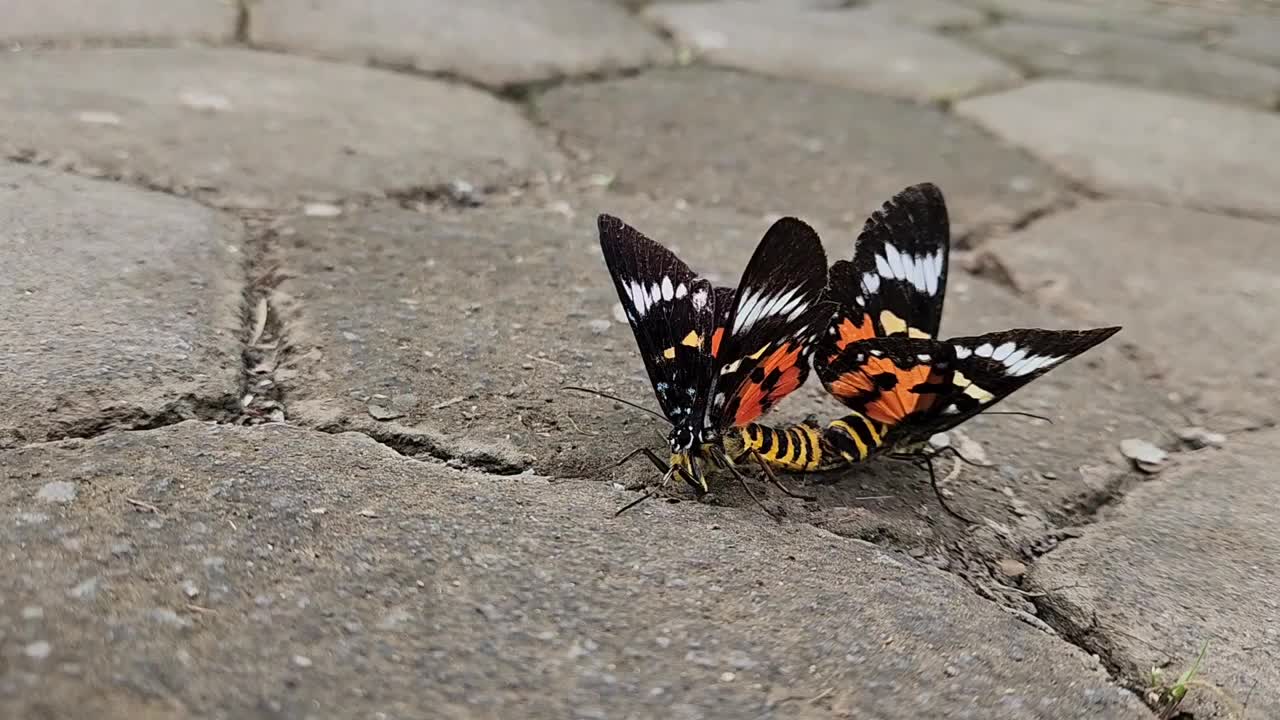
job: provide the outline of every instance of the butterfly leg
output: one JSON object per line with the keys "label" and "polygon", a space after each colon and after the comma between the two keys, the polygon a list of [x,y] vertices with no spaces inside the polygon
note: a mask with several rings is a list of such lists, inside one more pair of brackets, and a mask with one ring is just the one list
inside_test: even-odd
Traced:
{"label": "butterfly leg", "polygon": [[780,482],[770,467],[761,455],[753,452],[752,456],[760,466],[771,483],[789,497],[811,502],[817,500],[816,496],[804,495],[790,490]]}
{"label": "butterfly leg", "polygon": [[781,517],[767,507],[752,490],[745,477],[734,465],[721,455],[720,458],[725,465],[739,482],[752,500],[773,519],[781,524],[782,521]]}
{"label": "butterfly leg", "polygon": [[615,467],[620,466],[638,455],[643,455],[658,469],[663,473],[662,479],[657,486],[647,491],[637,499],[624,506],[615,512],[615,518],[619,515],[653,496],[665,486],[672,476],[679,475],[697,489],[701,490],[692,477],[682,467],[672,467],[665,463],[650,449],[642,447],[629,453],[615,463]]}
{"label": "butterfly leg", "polygon": [[931,486],[940,505],[947,513],[960,520],[968,524],[977,524],[975,521],[957,512],[950,507],[943,496],[937,483],[936,475],[931,457],[923,454],[922,459],[929,473]]}

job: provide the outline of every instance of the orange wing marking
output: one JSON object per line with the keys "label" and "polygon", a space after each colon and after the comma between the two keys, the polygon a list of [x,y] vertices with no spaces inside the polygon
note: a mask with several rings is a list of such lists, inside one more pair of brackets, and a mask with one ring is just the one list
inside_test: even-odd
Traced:
{"label": "orange wing marking", "polygon": [[[798,365],[802,350],[801,344],[788,343],[767,356],[761,364],[753,371],[753,376],[763,372],[764,382],[757,382],[750,377],[744,381],[739,390],[739,402],[734,419],[734,426],[745,425],[763,414],[773,403],[794,391],[800,386],[802,379],[801,369]],[[776,371],[779,375],[769,388],[764,385]]]}
{"label": "orange wing marking", "polygon": [[931,365],[923,364],[902,368],[889,359],[880,357],[869,357],[861,367],[844,374],[832,382],[830,390],[839,400],[871,395],[861,411],[868,417],[877,422],[892,426],[897,424],[913,412],[924,410],[931,406],[935,398],[933,394],[911,392],[918,385],[941,382],[941,378],[935,376]]}

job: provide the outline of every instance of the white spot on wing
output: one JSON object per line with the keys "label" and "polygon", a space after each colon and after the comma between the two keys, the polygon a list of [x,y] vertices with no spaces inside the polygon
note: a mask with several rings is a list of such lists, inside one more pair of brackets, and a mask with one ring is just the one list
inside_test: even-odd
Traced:
{"label": "white spot on wing", "polygon": [[708,291],[705,289],[700,289],[693,294],[691,301],[696,311],[697,310],[701,310],[706,306],[708,297]]}
{"label": "white spot on wing", "polygon": [[674,296],[674,289],[669,277],[663,277],[661,285],[662,296],[665,301],[671,301]]}
{"label": "white spot on wing", "polygon": [[963,359],[968,358],[972,354],[972,350],[967,347],[960,345],[954,345],[955,355],[957,359]]}
{"label": "white spot on wing", "polygon": [[980,357],[991,357],[994,351],[994,347],[989,343],[985,343],[974,349],[974,354]]}
{"label": "white spot on wing", "polygon": [[995,349],[991,356],[993,360],[1004,362],[1003,361],[1008,357],[1017,349],[1017,345],[1014,342],[1010,341],[1004,343]]}
{"label": "white spot on wing", "polygon": [[680,283],[675,289],[674,298],[681,299],[688,295],[688,289],[686,284]]}
{"label": "white spot on wing", "polygon": [[[863,275],[862,280],[862,284],[864,292],[869,295],[873,295],[878,292],[881,282],[881,278],[879,274],[868,272]],[[882,260],[877,256],[877,265]]]}

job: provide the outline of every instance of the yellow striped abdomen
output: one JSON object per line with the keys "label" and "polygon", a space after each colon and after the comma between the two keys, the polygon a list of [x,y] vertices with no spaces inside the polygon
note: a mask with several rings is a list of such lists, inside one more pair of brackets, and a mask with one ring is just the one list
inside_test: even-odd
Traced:
{"label": "yellow striped abdomen", "polygon": [[736,430],[735,442],[727,444],[731,459],[737,462],[754,454],[762,459],[770,466],[788,471],[815,471],[824,463],[824,457],[820,430],[813,426],[802,424],[781,428],[774,428],[757,424],[749,424]]}
{"label": "yellow striped abdomen", "polygon": [[884,444],[883,436],[888,427],[874,421],[860,413],[855,412],[829,424],[823,432],[822,438],[828,452],[838,457],[846,463],[852,464],[865,460]]}

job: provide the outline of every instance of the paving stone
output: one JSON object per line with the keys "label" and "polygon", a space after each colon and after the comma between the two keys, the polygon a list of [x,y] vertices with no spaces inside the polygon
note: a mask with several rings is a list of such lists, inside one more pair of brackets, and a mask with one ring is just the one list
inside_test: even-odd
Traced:
{"label": "paving stone", "polygon": [[0,448],[115,427],[147,426],[160,419],[219,415],[236,409],[240,378],[240,338],[244,235],[239,223],[189,201],[52,172],[30,165],[0,164],[0,296]]}
{"label": "paving stone", "polygon": [[[967,4],[997,15],[1002,18],[1033,21],[1037,23],[1072,26],[1170,38],[1191,38],[1206,30],[1205,15],[1181,17],[1174,13],[1166,13],[1161,7],[1149,2],[1101,3],[1067,2],[1059,0],[961,0]],[[1226,27],[1229,23],[1224,20],[1217,27]]]}
{"label": "paving stone", "polygon": [[[1137,720],[1152,717],[1134,696],[1108,683],[1094,658],[1009,616],[952,577],[902,557],[802,525],[779,526],[758,513],[663,503],[615,520],[613,495],[584,483],[550,484],[542,477],[498,478],[405,459],[360,435],[329,436],[283,425],[243,428],[186,423],[163,429],[13,451],[3,457],[0,505],[10,513],[33,507],[32,494],[51,478],[75,478],[90,494],[39,524],[0,523],[8,563],[0,582],[4,595],[0,710],[6,717],[306,716],[321,708],[346,717],[528,718],[677,716],[706,718],[979,717],[997,720]],[[88,574],[103,576],[96,598],[72,602],[63,592]],[[130,558],[114,557],[104,549],[123,538],[135,548]],[[21,618],[24,607],[41,607],[41,622]],[[203,589],[194,601],[181,588],[194,579]],[[158,516],[125,499],[152,504]]]}
{"label": "paving stone", "polygon": [[1058,200],[1064,192],[1061,182],[1044,167],[966,123],[938,110],[867,94],[711,69],[653,71],[637,77],[589,85],[561,87],[538,98],[536,108],[543,120],[563,133],[564,142],[588,155],[586,165],[615,178],[617,189],[696,203],[734,206],[753,214],[792,213],[810,220],[825,219],[861,226],[869,206],[874,207],[907,185],[929,179],[947,190],[955,208],[953,220],[961,232],[987,223],[1007,223]]}
{"label": "paving stone", "polygon": [[517,108],[470,88],[365,68],[241,50],[177,49],[20,52],[3,58],[7,71],[0,74],[0,134],[12,152],[73,159],[85,171],[142,178],[142,182],[194,192],[221,205],[252,206],[444,184],[459,179],[479,188],[521,179],[557,166],[559,158],[548,139],[535,132]]}
{"label": "paving stone", "polygon": [[1280,228],[1273,224],[1176,208],[1126,202],[1098,202],[1054,215],[990,246],[1025,287],[1038,292],[1042,300],[1083,321],[1120,323],[1126,326],[1124,338],[1146,357],[1148,373],[1161,376],[1199,414],[1209,413],[1224,430],[1259,422],[1280,420],[1273,399],[1280,394],[1280,375],[1267,363],[1241,369],[1240,358],[1280,355],[1280,331],[1262,309],[1280,304],[1280,290],[1274,279],[1280,272]]}
{"label": "paving stone", "polygon": [[1226,52],[1274,65],[1280,65],[1280,18],[1251,18],[1235,23],[1231,33],[1217,42],[1217,47]]}
{"label": "paving stone", "polygon": [[[498,208],[461,215],[378,209],[333,220],[305,219],[295,225],[281,261],[292,273],[281,289],[297,304],[288,332],[295,354],[283,384],[291,421],[331,430],[360,429],[410,451],[500,472],[517,472],[528,466],[551,476],[602,479],[629,485],[657,481],[652,467],[640,461],[615,470],[613,462],[637,446],[662,450],[667,429],[660,421],[609,401],[559,389],[567,384],[597,388],[649,407],[656,407],[630,330],[614,309],[618,301],[600,257],[594,217],[600,210],[616,214],[673,249],[716,283],[735,285],[744,263],[769,223],[723,211],[691,210],[606,195],[566,202],[558,212]],[[965,424],[964,431],[1000,469],[966,469],[949,486],[953,504],[971,517],[989,517],[1001,527],[1000,544],[1017,545],[1043,535],[1055,519],[1108,494],[1130,474],[1130,464],[1119,452],[1116,436],[1161,440],[1155,421],[1172,427],[1177,421],[1118,345],[1107,345],[1023,389],[1006,407],[1052,416],[1052,427],[1025,418],[990,416]],[[854,536],[943,542],[956,527],[931,527],[939,511],[924,472],[904,463],[881,461],[826,477],[831,483],[807,487],[820,498],[814,507],[770,496],[781,511]],[[1029,326],[1071,326],[957,269],[949,296],[945,332],[955,335]],[[784,401],[767,419],[774,423],[796,422],[811,412],[828,421],[846,412],[813,381]],[[833,259],[852,256],[852,227],[817,223]],[[726,475],[712,479],[720,503],[753,509],[752,501]],[[372,409],[391,406],[402,416],[385,419]]]}
{"label": "paving stone", "polygon": [[81,2],[77,0],[48,0],[44,2],[30,2],[26,0],[0,0],[0,15],[5,21],[0,27],[0,43],[7,45],[39,43],[76,44],[87,42],[165,42],[194,40],[212,42],[226,42],[234,39],[238,14],[237,4],[231,0],[120,0],[106,4]]}
{"label": "paving stone", "polygon": [[361,0],[331,0],[321,4],[308,0],[264,0],[254,6],[249,36],[254,45],[297,52],[313,52],[336,58],[366,60],[429,72],[444,72],[496,87],[557,77],[629,68],[670,60],[670,50],[641,22],[614,4],[597,0],[471,0],[461,4],[447,0],[399,0],[372,4]]}
{"label": "paving stone", "polygon": [[699,4],[655,5],[644,10],[644,16],[670,32],[680,44],[691,49],[709,63],[782,77],[825,83],[897,97],[925,100],[951,99],[1013,85],[1021,78],[1013,68],[952,40],[903,25],[888,23],[882,10],[796,10],[763,3],[741,1]]}
{"label": "paving stone", "polygon": [[[1280,460],[1280,432],[1272,430],[1228,440],[1228,447],[1179,456],[1178,464],[1132,492],[1101,522],[1040,560],[1032,569],[1031,584],[1047,594],[1043,601],[1060,621],[1099,648],[1135,682],[1145,680],[1153,666],[1164,667],[1168,683],[1189,667],[1206,641],[1207,653],[1196,679],[1213,687],[1192,687],[1181,709],[1189,716],[1222,720],[1247,716],[1260,718],[1280,716],[1280,604],[1274,592],[1274,579],[1280,572],[1280,486],[1275,481],[1275,469]],[[1211,688],[1219,688],[1236,706],[1222,700]]]}
{"label": "paving stone", "polygon": [[1128,83],[1152,89],[1213,97],[1258,105],[1270,109],[1280,102],[1280,69],[1181,43],[1117,32],[1099,31],[1060,26],[1007,23],[978,32],[968,37],[982,48],[1041,74],[1060,74],[1080,78]]}
{"label": "paving stone", "polygon": [[1131,88],[1066,80],[1041,80],[1009,92],[961,101],[955,111],[1027,150],[1070,176],[1101,191],[1202,208],[1232,210],[1280,217],[1280,168],[1272,161],[1273,149],[1280,146],[1280,116],[1199,99]]}

